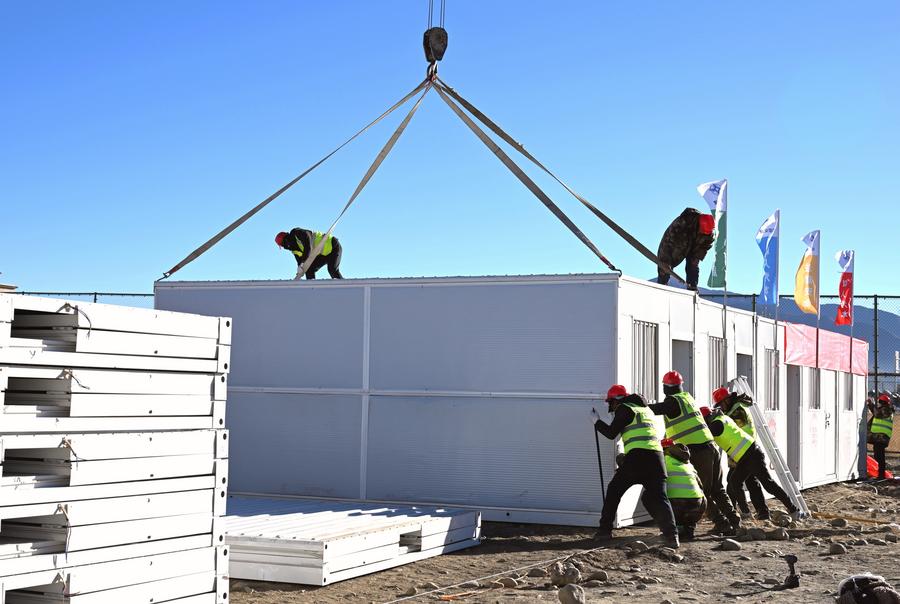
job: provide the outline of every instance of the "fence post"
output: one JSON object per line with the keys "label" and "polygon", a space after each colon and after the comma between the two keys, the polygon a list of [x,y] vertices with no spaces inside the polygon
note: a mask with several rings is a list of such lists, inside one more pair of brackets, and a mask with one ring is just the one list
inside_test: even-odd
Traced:
{"label": "fence post", "polygon": [[98,294],[99,293],[95,292],[93,294],[93,301],[95,304],[98,300]]}
{"label": "fence post", "polygon": [[873,339],[874,355],[874,390],[877,398],[879,391],[879,378],[878,371],[879,373],[878,361],[878,295],[874,294],[874,335]]}
{"label": "fence post", "polygon": [[751,297],[752,301],[752,312],[756,314],[756,304],[757,294],[753,293]]}

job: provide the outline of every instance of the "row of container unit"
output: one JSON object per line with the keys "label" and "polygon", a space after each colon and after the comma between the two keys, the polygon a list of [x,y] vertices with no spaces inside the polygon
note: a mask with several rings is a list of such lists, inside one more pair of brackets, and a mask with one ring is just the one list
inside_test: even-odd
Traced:
{"label": "row of container unit", "polygon": [[231,320],[58,300],[0,293],[0,603],[70,602],[79,604],[134,603],[224,604],[228,597],[228,556],[223,523],[228,487],[229,432],[224,428],[231,327]]}
{"label": "row of container unit", "polygon": [[[805,355],[787,358],[794,350],[783,326],[748,312],[728,309],[687,292],[613,274],[553,276],[239,282],[159,282],[155,290],[156,308],[234,318],[233,370],[229,387],[229,427],[233,437],[232,484],[234,492],[386,502],[450,505],[478,509],[486,520],[595,525],[602,507],[601,481],[589,413],[592,407],[604,411],[607,388],[616,382],[659,401],[663,372],[679,369],[701,405],[710,403],[711,390],[742,374],[754,385],[781,452],[790,453],[803,486],[854,477],[858,471],[859,427],[864,411],[864,367],[856,361],[852,371],[805,367]],[[635,488],[621,507],[618,522],[623,525],[644,517]],[[599,457],[607,482],[614,472],[615,443],[602,440]],[[822,460],[822,451],[809,448],[815,433],[815,447],[834,445],[834,465]],[[316,459],[283,472],[283,459]],[[794,386],[798,370],[801,380],[799,395]]]}

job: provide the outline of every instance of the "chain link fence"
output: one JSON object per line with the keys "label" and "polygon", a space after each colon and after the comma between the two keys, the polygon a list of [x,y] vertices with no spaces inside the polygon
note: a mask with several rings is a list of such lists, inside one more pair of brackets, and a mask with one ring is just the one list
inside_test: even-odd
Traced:
{"label": "chain link fence", "polygon": [[[820,308],[819,327],[864,340],[869,343],[869,369],[868,390],[896,394],[900,405],[900,295],[854,295],[854,323],[852,327],[834,325],[840,300],[838,296],[820,296]],[[759,303],[758,294],[727,294],[727,306],[758,312],[761,316],[813,326],[817,325],[817,317],[802,312],[796,305],[791,295],[780,296],[778,308]],[[722,303],[726,301],[725,295],[717,294],[704,294],[703,298]]]}

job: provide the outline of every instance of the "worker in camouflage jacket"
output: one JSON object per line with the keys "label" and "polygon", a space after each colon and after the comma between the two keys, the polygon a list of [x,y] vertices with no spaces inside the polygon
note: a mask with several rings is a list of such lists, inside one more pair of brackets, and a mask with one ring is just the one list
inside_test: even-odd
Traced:
{"label": "worker in camouflage jacket", "polygon": [[[693,208],[686,208],[669,226],[664,233],[659,245],[657,254],[660,261],[673,269],[685,260],[685,267],[687,288],[696,292],[698,286],[699,276],[699,265],[711,248],[715,239],[714,232],[715,218],[710,214],[704,214]],[[661,268],[658,268],[658,283],[667,284],[669,280],[669,274]]]}

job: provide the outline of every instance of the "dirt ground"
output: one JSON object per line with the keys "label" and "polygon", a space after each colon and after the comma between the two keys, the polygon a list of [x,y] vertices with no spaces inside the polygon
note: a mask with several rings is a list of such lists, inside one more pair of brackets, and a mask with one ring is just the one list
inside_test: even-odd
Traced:
{"label": "dirt ground", "polygon": [[[559,602],[558,590],[544,573],[555,560],[567,561],[580,569],[586,602],[622,602],[634,597],[645,603],[723,602],[832,602],[838,583],[849,575],[868,571],[882,576],[900,588],[900,481],[833,484],[804,491],[808,505],[819,517],[789,524],[789,517],[778,518],[787,534],[772,522],[749,521],[747,525],[767,531],[764,541],[761,534],[739,536],[740,551],[721,551],[722,539],[704,535],[712,526],[706,521],[698,527],[699,540],[682,545],[674,561],[659,546],[658,531],[647,525],[616,530],[614,540],[600,544],[591,539],[593,529],[551,526],[486,523],[483,529],[484,541],[480,546],[320,588],[232,580],[232,602],[238,604],[392,602],[401,600],[412,603],[441,601],[441,596],[461,593],[458,603]],[[789,572],[782,555],[796,554],[801,587],[788,590],[776,590]],[[900,470],[900,455],[892,454],[888,463]],[[834,543],[844,545],[846,552],[829,554]],[[650,548],[636,552],[633,544],[640,539]],[[590,574],[601,570],[599,580],[587,581]]]}

